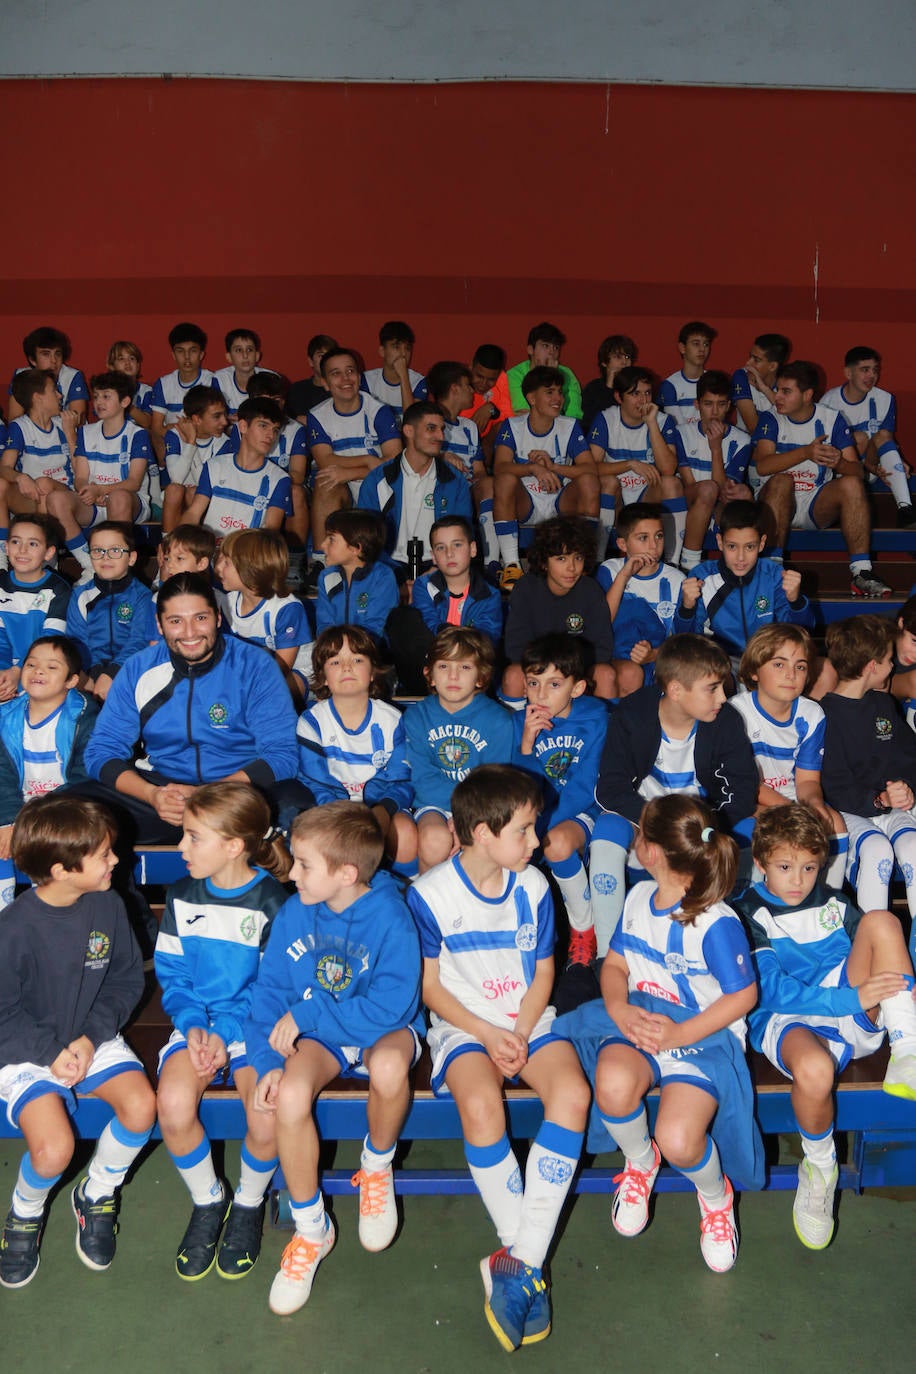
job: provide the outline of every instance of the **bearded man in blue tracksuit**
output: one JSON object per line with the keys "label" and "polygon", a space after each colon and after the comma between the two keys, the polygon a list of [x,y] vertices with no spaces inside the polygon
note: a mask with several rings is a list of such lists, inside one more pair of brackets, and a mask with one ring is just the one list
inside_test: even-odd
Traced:
{"label": "bearded man in blue tracksuit", "polygon": [[[186,801],[200,784],[229,779],[250,782],[274,802],[283,817],[313,804],[309,790],[297,781],[296,716],[288,689],[273,658],[260,647],[221,634],[219,612],[210,582],[198,574],[180,573],[166,580],[159,593],[156,614],[163,641],[130,657],[115,679],[85,752],[86,771],[102,786],[92,792],[134,819],[138,840],[150,843],[177,843]],[[146,757],[141,767],[135,766],[135,748],[142,737]]]}

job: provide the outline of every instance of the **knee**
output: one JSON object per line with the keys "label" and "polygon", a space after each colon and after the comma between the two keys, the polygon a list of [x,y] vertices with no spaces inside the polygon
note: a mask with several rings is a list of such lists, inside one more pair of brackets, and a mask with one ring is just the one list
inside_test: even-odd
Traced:
{"label": "knee", "polygon": [[793,1082],[805,1098],[817,1101],[826,1101],[832,1093],[835,1079],[835,1065],[833,1059],[825,1049],[818,1045],[811,1047],[807,1053],[800,1055],[792,1065]]}
{"label": "knee", "polygon": [[656,1125],[655,1137],[658,1148],[671,1165],[676,1168],[689,1167],[697,1163],[702,1154],[706,1134],[705,1129],[698,1129],[690,1122],[683,1119],[676,1118],[659,1121]]}
{"label": "knee", "polygon": [[505,1132],[505,1119],[502,1099],[495,1093],[474,1093],[466,1095],[461,1105],[461,1117],[464,1134],[476,1141],[497,1141]]}
{"label": "knee", "polygon": [[595,1100],[599,1109],[604,1115],[618,1118],[633,1113],[641,1099],[641,1091],[634,1075],[618,1064],[605,1063],[599,1055],[595,1081]]}
{"label": "knee", "polygon": [[505,696],[511,698],[521,698],[525,696],[525,678],[521,666],[517,664],[510,664],[506,669],[503,676],[502,689]]}
{"label": "knee", "polygon": [[719,497],[719,492],[717,484],[710,480],[703,480],[697,484],[697,493],[695,499],[696,503],[706,507],[710,510],[714,507]]}
{"label": "knee", "polygon": [[310,1117],[316,1093],[313,1084],[309,1081],[293,1081],[287,1073],[280,1078],[277,1096],[277,1122],[287,1125],[304,1122]]}
{"label": "knee", "polygon": [[394,1049],[375,1052],[372,1056],[369,1069],[370,1092],[386,1099],[393,1099],[401,1096],[407,1089],[407,1081],[409,1066],[405,1054]]}
{"label": "knee", "polygon": [[143,1074],[131,1075],[138,1080],[136,1084],[131,1084],[118,1106],[117,1117],[125,1129],[135,1134],[140,1134],[151,1130],[156,1120],[156,1097]]}
{"label": "knee", "polygon": [[549,1103],[545,1102],[545,1116],[564,1125],[569,1129],[583,1129],[587,1119],[591,1103],[591,1090],[582,1073],[565,1076],[557,1094]]}
{"label": "knee", "polygon": [[629,661],[620,661],[617,666],[617,684],[619,697],[624,697],[636,691],[644,684],[644,669],[639,665]]}
{"label": "knee", "polygon": [[29,1155],[33,1168],[43,1178],[51,1178],[64,1172],[72,1158],[74,1146],[73,1136],[68,1130],[51,1137],[45,1137],[38,1141],[28,1141]]}
{"label": "knee", "polygon": [[578,848],[572,835],[563,830],[553,828],[545,837],[543,846],[545,859],[550,863],[558,863],[569,859]]}

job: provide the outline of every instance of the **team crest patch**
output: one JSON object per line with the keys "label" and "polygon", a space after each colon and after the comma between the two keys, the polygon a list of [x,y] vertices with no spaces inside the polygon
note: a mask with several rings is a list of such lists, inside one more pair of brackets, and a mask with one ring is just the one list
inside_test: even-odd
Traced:
{"label": "team crest patch", "polygon": [[536,948],[537,940],[537,934],[536,927],[531,923],[525,923],[518,928],[515,938],[515,944],[518,949],[522,951],[531,951]]}
{"label": "team crest patch", "polygon": [[883,740],[892,738],[892,724],[889,718],[878,716],[875,721],[875,728],[877,737]]}
{"label": "team crest patch", "polygon": [[358,609],[364,611],[368,607],[369,601],[368,593],[364,591],[357,596],[357,605]]}
{"label": "team crest patch", "polygon": [[832,931],[838,929],[842,924],[842,913],[836,900],[832,898],[817,912],[817,922],[824,931]]}
{"label": "team crest patch", "polygon": [[594,890],[600,894],[605,895],[613,893],[617,887],[617,880],[614,875],[605,873],[599,873],[592,876],[591,881],[591,885]]}
{"label": "team crest patch", "polygon": [[246,941],[250,941],[254,937],[256,929],[256,924],[254,916],[250,913],[246,913],[241,919],[239,928],[242,936]]}
{"label": "team crest patch", "polygon": [[87,943],[85,966],[94,969],[99,969],[107,962],[110,951],[110,938],[103,932],[93,930],[89,935]]}
{"label": "team crest patch", "polygon": [[537,1166],[539,1176],[548,1183],[559,1186],[565,1185],[570,1179],[573,1169],[572,1165],[569,1161],[553,1155],[547,1155],[540,1158]]}
{"label": "team crest patch", "polygon": [[319,985],[326,991],[337,993],[346,989],[352,981],[352,969],[344,960],[342,956],[335,954],[323,955],[318,961],[316,968],[316,975]]}
{"label": "team crest patch", "polygon": [[520,1169],[516,1168],[507,1181],[506,1186],[508,1192],[514,1196],[519,1196],[523,1194],[524,1186]]}
{"label": "team crest patch", "polygon": [[755,608],[760,614],[767,612],[770,608],[770,603],[768,597],[761,595],[755,599]]}
{"label": "team crest patch", "polygon": [[656,609],[658,617],[664,622],[669,621],[673,615],[675,610],[675,603],[668,601],[660,601]]}
{"label": "team crest patch", "polygon": [[119,603],[116,610],[116,617],[119,623],[123,624],[130,622],[133,616],[133,607],[128,603]]}
{"label": "team crest patch", "polygon": [[228,711],[225,705],[217,702],[212,704],[208,711],[208,715],[211,722],[214,726],[220,727],[226,724],[228,719]]}
{"label": "team crest patch", "polygon": [[674,952],[670,952],[665,954],[665,966],[668,971],[674,974],[682,975],[686,974],[688,967],[687,959],[682,955]]}
{"label": "team crest patch", "polygon": [[428,509],[434,509],[434,497],[433,493],[427,493],[424,498],[424,506]]}
{"label": "team crest patch", "polygon": [[268,497],[263,495],[259,495],[254,498],[253,505],[254,510],[258,511],[262,511],[266,509],[268,504]]}
{"label": "team crest patch", "polygon": [[569,770],[573,759],[572,751],[568,749],[556,749],[550,753],[541,761],[545,775],[553,780],[558,780],[564,778]]}
{"label": "team crest patch", "polygon": [[470,756],[470,746],[464,739],[447,738],[439,743],[436,751],[438,760],[443,767],[450,769],[460,769],[468,763]]}
{"label": "team crest patch", "polygon": [[584,629],[584,617],[578,612],[571,612],[566,618],[565,622],[567,630],[570,634],[581,634]]}
{"label": "team crest patch", "polygon": [[382,770],[387,764],[391,757],[391,752],[380,750],[372,753],[371,762],[373,768],[377,771]]}

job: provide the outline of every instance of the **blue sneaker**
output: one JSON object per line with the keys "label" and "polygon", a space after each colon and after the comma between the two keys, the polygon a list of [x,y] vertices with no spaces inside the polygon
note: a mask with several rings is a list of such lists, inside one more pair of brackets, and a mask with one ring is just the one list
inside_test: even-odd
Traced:
{"label": "blue sneaker", "polygon": [[[503,1248],[481,1261],[481,1274],[485,1290],[485,1314],[491,1328],[504,1349],[511,1352],[524,1343],[532,1308],[541,1290],[546,1300],[546,1286],[540,1272],[512,1256],[507,1249]],[[539,1334],[532,1328],[529,1338],[529,1343],[542,1339],[549,1333],[549,1299],[546,1304],[546,1330],[544,1309],[540,1309],[535,1319]]]}
{"label": "blue sneaker", "polygon": [[[546,1280],[541,1277],[536,1283],[536,1291],[524,1325],[524,1332],[521,1344],[524,1346],[536,1343],[547,1338],[550,1334],[552,1321],[549,1289]],[[532,1274],[537,1274],[537,1270],[532,1270]]]}

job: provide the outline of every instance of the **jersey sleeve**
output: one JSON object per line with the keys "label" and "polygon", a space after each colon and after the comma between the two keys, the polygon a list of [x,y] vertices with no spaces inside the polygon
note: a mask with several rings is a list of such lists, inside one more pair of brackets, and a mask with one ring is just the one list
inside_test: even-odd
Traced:
{"label": "jersey sleeve", "polygon": [[607,422],[603,412],[596,416],[592,423],[589,433],[588,438],[589,445],[599,447],[606,452],[608,451],[608,433]]}
{"label": "jersey sleeve", "polygon": [[407,889],[406,900],[418,930],[420,941],[421,954],[424,959],[439,959],[443,941],[439,925],[429,906],[412,885]]}
{"label": "jersey sleeve", "polygon": [[516,446],[514,433],[507,419],[501,426],[497,433],[495,441],[494,447],[501,446],[507,447],[511,450],[513,454],[516,454]]}
{"label": "jersey sleeve", "polygon": [[703,938],[703,955],[709,970],[721,987],[724,994],[736,992],[754,984],[755,976],[746,935],[739,919],[732,912],[714,922]]}
{"label": "jersey sleeve", "polygon": [[841,450],[855,445],[847,422],[844,416],[838,412],[832,426],[830,442],[835,447]]}
{"label": "jersey sleeve", "polygon": [[820,772],[823,762],[826,722],[822,717],[813,730],[809,732],[801,742],[795,760],[795,766],[810,771]]}
{"label": "jersey sleeve", "polygon": [[581,426],[578,420],[575,420],[571,428],[569,439],[567,445],[567,456],[573,459],[588,451],[588,444]]}
{"label": "jersey sleeve", "polygon": [[282,607],[278,614],[275,629],[275,649],[298,647],[311,641],[311,634],[305,609],[299,600],[292,600]]}
{"label": "jersey sleeve", "polygon": [[732,376],[732,386],[731,399],[733,404],[743,400],[753,401],[750,382],[746,369],[737,369]]}
{"label": "jersey sleeve", "polygon": [[376,413],[374,423],[375,430],[380,444],[393,440],[397,442],[401,442],[401,434],[394,411],[387,405],[383,404]]}
{"label": "jersey sleeve", "polygon": [[289,477],[284,474],[274,487],[268,499],[268,508],[278,508],[289,516],[292,512],[291,483]]}
{"label": "jersey sleeve", "polygon": [[666,379],[660,385],[657,396],[657,404],[661,409],[666,411],[669,406],[676,403],[677,397],[675,389],[671,382]]}
{"label": "jersey sleeve", "polygon": [[768,440],[776,444],[778,437],[778,418],[769,411],[760,416],[752,438],[752,444],[756,444],[762,440]]}

